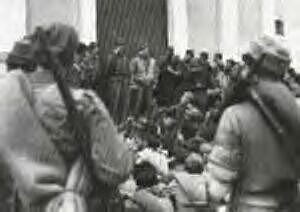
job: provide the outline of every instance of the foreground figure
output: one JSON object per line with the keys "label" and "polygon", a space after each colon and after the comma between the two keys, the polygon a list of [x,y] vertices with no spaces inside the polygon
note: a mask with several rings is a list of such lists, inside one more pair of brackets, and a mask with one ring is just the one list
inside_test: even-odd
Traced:
{"label": "foreground figure", "polygon": [[[74,129],[69,121],[70,115],[66,107],[64,99],[61,95],[61,90],[57,86],[53,76],[54,71],[63,71],[72,67],[74,53],[78,43],[76,31],[71,27],[61,24],[54,24],[50,26],[38,28],[33,35],[17,43],[7,62],[10,72],[0,79],[0,97],[6,100],[1,102],[0,110],[1,118],[1,131],[0,154],[9,170],[15,185],[18,205],[17,211],[39,212],[48,211],[97,211],[107,210],[107,205],[118,184],[127,179],[131,170],[133,162],[132,154],[122,142],[103,103],[92,91],[69,89],[75,102],[75,106],[82,117],[82,126],[85,130],[86,138],[83,145],[74,136]],[[56,60],[56,66],[52,63]],[[80,160],[84,157],[89,159]]]}
{"label": "foreground figure", "polygon": [[[258,41],[252,43],[248,56],[247,65],[243,73],[252,82],[236,90],[232,97],[234,103],[225,110],[219,124],[215,139],[215,145],[208,158],[208,162],[204,174],[199,176],[205,183],[200,183],[195,187],[194,183],[186,183],[186,190],[200,201],[221,202],[230,201],[230,211],[245,212],[262,212],[295,211],[293,207],[297,193],[297,167],[295,163],[297,154],[294,150],[299,149],[298,138],[299,138],[300,112],[296,104],[295,99],[291,93],[281,80],[289,66],[290,58],[288,50],[284,47],[279,38],[264,37]],[[273,123],[268,120],[253,99],[247,95],[247,90],[255,89],[267,107],[273,112],[271,116],[279,120],[287,136],[283,138],[278,135]],[[175,173],[175,178],[181,179]],[[193,182],[193,178],[189,181]]]}

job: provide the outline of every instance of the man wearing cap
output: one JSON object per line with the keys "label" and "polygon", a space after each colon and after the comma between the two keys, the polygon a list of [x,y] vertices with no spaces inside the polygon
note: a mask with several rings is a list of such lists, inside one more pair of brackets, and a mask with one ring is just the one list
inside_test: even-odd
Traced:
{"label": "man wearing cap", "polygon": [[[16,191],[16,206],[13,211],[24,212],[70,211],[66,208],[76,208],[76,211],[98,211],[107,206],[111,196],[108,191],[114,191],[119,184],[126,180],[133,166],[133,155],[124,144],[117,131],[104,104],[93,91],[81,89],[69,89],[67,83],[63,83],[62,75],[68,70],[72,68],[74,54],[78,46],[78,35],[73,27],[59,23],[55,23],[48,26],[38,27],[28,38],[16,43],[6,62],[10,71],[0,78],[0,96],[4,101],[0,101],[1,127],[0,152],[1,160],[8,169]],[[77,113],[82,115],[83,119],[75,118]],[[80,133],[82,140],[78,139],[79,131],[84,128]],[[1,211],[12,211],[8,209],[1,208]],[[74,123],[81,124],[77,129]],[[88,184],[93,185],[90,191]],[[110,159],[106,160],[109,154]],[[7,187],[0,190],[4,191]]]}
{"label": "man wearing cap", "polygon": [[116,42],[115,47],[112,51],[110,55],[108,56],[106,72],[108,99],[108,107],[116,124],[119,124],[126,119],[128,111],[129,103],[128,98],[129,100],[129,94],[128,89],[130,77],[129,67],[129,63],[128,59],[125,54],[125,43],[122,38],[118,38]]}
{"label": "man wearing cap", "polygon": [[[197,188],[193,183],[186,184],[185,190],[190,192],[190,196],[198,196],[197,201],[220,202],[229,201],[232,212],[282,212],[300,211],[293,208],[297,194],[297,179],[299,172],[299,159],[299,142],[300,110],[297,105],[294,97],[287,87],[282,83],[282,78],[289,67],[290,61],[289,52],[282,42],[281,38],[265,36],[256,42],[252,43],[248,54],[251,59],[247,64],[241,77],[248,80],[252,80],[250,84],[246,83],[244,88],[241,92],[245,94],[236,96],[235,102],[225,110],[221,118],[214,141],[215,145],[210,153],[204,174],[198,177],[203,179],[204,183],[199,183]],[[183,178],[175,173],[173,176],[179,181]],[[279,127],[274,124],[279,119]],[[285,129],[283,133],[278,128]]]}
{"label": "man wearing cap", "polygon": [[153,98],[152,100],[152,95],[153,89],[157,81],[158,70],[155,59],[150,56],[149,49],[148,45],[142,45],[139,50],[137,56],[133,58],[130,64],[130,71],[132,76],[130,88],[131,92],[131,100],[130,98],[132,112],[131,112],[133,116],[137,117],[141,115],[148,115],[151,109]]}

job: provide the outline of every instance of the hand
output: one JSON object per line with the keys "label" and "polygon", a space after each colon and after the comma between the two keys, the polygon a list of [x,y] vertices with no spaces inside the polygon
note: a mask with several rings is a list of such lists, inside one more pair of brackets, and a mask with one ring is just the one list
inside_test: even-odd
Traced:
{"label": "hand", "polygon": [[43,198],[48,197],[54,196],[62,192],[63,192],[64,188],[58,183],[63,183],[62,173],[60,173],[53,167],[48,166],[44,164],[42,165],[22,158],[19,160],[15,160],[16,166],[16,170],[11,171],[15,178],[16,184],[19,189],[20,193],[20,197],[29,202],[33,202],[38,201]]}
{"label": "hand", "polygon": [[230,195],[230,194],[232,191],[232,185],[228,183],[223,183],[217,180],[213,177],[209,176],[209,173],[207,178],[208,186],[208,191],[210,199],[211,199],[216,202],[220,202]]}

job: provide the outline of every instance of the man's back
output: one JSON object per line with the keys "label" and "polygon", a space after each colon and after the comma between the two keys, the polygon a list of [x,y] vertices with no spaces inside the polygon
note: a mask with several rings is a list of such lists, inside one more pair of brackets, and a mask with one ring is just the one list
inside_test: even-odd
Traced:
{"label": "man's back", "polygon": [[227,108],[223,115],[215,138],[217,143],[225,149],[230,149],[233,155],[238,152],[239,158],[239,175],[235,189],[235,200],[249,203],[249,201],[255,205],[264,204],[272,206],[275,204],[283,204],[288,201],[292,201],[296,186],[296,173],[295,169],[288,159],[287,154],[280,144],[279,138],[257,108],[250,102],[243,102]]}
{"label": "man's back", "polygon": [[271,188],[278,182],[284,180],[294,180],[295,174],[292,166],[287,159],[279,143],[278,137],[255,106],[251,102],[246,102],[230,107],[226,112],[228,116],[232,116],[232,124],[237,126],[233,131],[240,137],[240,145],[243,158],[241,168],[241,186],[249,192],[260,192]]}

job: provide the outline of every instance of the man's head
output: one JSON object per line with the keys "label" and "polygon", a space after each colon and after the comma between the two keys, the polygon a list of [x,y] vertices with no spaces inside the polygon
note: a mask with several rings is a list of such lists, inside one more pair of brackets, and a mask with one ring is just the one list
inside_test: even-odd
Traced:
{"label": "man's head", "polygon": [[37,63],[45,68],[49,68],[50,64],[49,63],[49,58],[47,58],[47,51],[51,51],[52,54],[56,56],[62,65],[67,68],[73,66],[74,56],[79,44],[78,35],[75,29],[71,26],[65,24],[59,23],[55,23],[48,26],[37,27],[31,38],[35,53],[35,56]]}
{"label": "man's head", "polygon": [[126,45],[124,38],[120,37],[118,37],[115,42],[115,46],[114,50],[115,48],[115,53],[119,54],[120,55],[124,55],[125,53],[125,43]]}
{"label": "man's head", "polygon": [[174,47],[173,46],[169,46],[168,48],[167,46],[166,54],[167,56],[172,57],[174,56]]}
{"label": "man's head", "polygon": [[144,44],[145,45],[141,45],[138,51],[138,55],[143,58],[148,58],[150,55],[150,53],[148,45]]}
{"label": "man's head", "polygon": [[91,42],[88,47],[89,51],[93,54],[98,54],[99,53],[98,50],[99,52],[98,44],[95,42]]}
{"label": "man's head", "polygon": [[194,59],[194,50],[190,49],[186,50],[186,51],[184,60],[186,61],[190,61],[193,57]]}
{"label": "man's head", "polygon": [[247,55],[251,57],[250,64],[249,64],[253,71],[259,75],[276,77],[282,78],[289,67],[291,61],[289,49],[285,45],[285,43],[282,36],[264,36],[258,40],[250,43],[250,47],[247,53]]}
{"label": "man's head", "polygon": [[79,55],[84,55],[88,48],[85,44],[80,42],[77,49],[76,53]]}
{"label": "man's head", "polygon": [[223,60],[223,54],[221,53],[215,53],[214,56],[213,61],[217,63],[224,61]]}
{"label": "man's head", "polygon": [[203,61],[208,61],[209,57],[209,53],[206,51],[202,51],[200,54],[200,60]]}
{"label": "man's head", "polygon": [[294,68],[289,68],[287,71],[288,75],[291,77],[296,78],[297,74]]}

